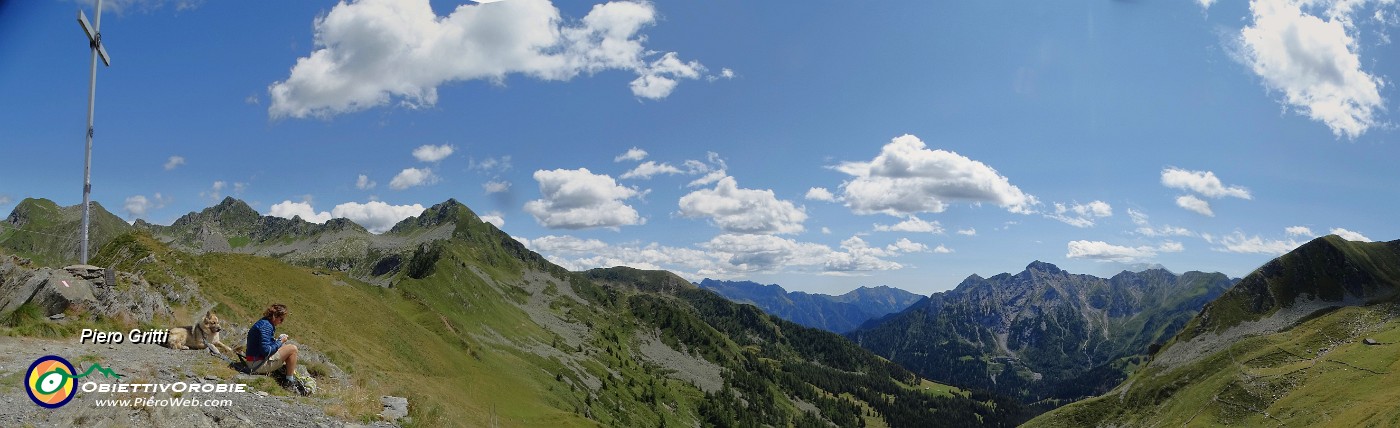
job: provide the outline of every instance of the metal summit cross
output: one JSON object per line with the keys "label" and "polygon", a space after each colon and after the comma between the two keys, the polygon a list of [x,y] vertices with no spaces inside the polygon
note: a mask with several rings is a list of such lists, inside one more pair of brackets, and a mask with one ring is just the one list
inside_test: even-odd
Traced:
{"label": "metal summit cross", "polygon": [[91,72],[87,122],[83,196],[83,201],[80,260],[82,264],[87,264],[89,257],[89,239],[91,187],[90,177],[92,144],[94,132],[93,123],[97,62],[99,56],[105,66],[110,66],[110,59],[102,42],[100,27],[102,4],[102,0],[97,0],[94,25],[90,25],[84,13],[80,9],[77,18],[80,25],[87,36],[91,53]]}

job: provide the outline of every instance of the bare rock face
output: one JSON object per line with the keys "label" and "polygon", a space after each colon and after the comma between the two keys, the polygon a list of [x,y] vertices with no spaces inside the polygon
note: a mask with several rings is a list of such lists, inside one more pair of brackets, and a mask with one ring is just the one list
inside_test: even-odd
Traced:
{"label": "bare rock face", "polygon": [[85,264],[83,265],[71,265],[64,268],[69,274],[79,278],[93,282],[95,286],[103,286],[105,281],[105,273],[106,269],[99,267]]}
{"label": "bare rock face", "polygon": [[134,321],[150,321],[159,316],[169,317],[172,312],[165,292],[150,284],[137,275],[113,272],[110,276],[104,268],[87,265],[75,265],[60,269],[43,268],[33,269],[16,257],[0,257],[0,314],[11,312],[28,302],[39,307],[44,316],[52,316],[70,311],[86,312],[105,317],[128,318]]}
{"label": "bare rock face", "polygon": [[36,270],[20,265],[17,258],[9,257],[0,262],[0,313],[7,313],[26,303],[33,303],[41,308],[45,316],[61,313],[73,306],[96,307],[99,300],[94,296],[92,283],[67,271],[45,268]]}
{"label": "bare rock face", "polygon": [[29,301],[40,307],[46,316],[62,313],[71,308],[92,308],[98,306],[98,301],[94,293],[92,283],[87,280],[72,276],[66,272],[46,269],[40,274],[32,278],[29,282],[34,282],[42,279],[42,283],[37,286],[37,291]]}
{"label": "bare rock face", "polygon": [[393,422],[408,415],[408,402],[407,398],[390,396],[381,396],[381,402],[383,409],[380,415],[388,421]]}

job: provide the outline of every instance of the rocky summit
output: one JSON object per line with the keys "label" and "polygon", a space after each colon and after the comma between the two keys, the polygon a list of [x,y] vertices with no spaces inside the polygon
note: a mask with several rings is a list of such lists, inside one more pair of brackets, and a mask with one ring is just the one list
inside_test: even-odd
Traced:
{"label": "rocky summit", "polygon": [[1066,401],[1101,393],[1121,381],[1132,366],[1144,359],[1152,345],[1163,343],[1183,327],[1191,316],[1234,283],[1229,277],[1218,273],[1188,272],[1178,275],[1163,269],[1121,273],[1109,278],[1069,273],[1052,264],[1036,261],[1017,274],[1004,273],[987,278],[972,274],[952,290],[936,294],[906,310],[846,334],[852,340],[931,379],[952,384],[991,389],[1018,396],[1027,402]]}

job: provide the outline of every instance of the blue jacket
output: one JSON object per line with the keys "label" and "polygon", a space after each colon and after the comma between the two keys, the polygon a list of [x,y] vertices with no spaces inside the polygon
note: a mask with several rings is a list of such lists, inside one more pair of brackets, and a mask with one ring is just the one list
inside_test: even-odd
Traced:
{"label": "blue jacket", "polygon": [[268,319],[264,318],[254,323],[247,334],[246,356],[264,359],[276,352],[283,344],[279,341],[275,340],[275,328]]}

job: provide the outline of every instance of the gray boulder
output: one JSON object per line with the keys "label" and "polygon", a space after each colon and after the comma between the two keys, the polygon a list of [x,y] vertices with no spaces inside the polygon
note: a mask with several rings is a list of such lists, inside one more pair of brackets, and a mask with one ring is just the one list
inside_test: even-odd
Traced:
{"label": "gray boulder", "polygon": [[71,308],[80,307],[90,309],[98,308],[98,301],[94,293],[92,283],[86,280],[75,277],[66,272],[48,269],[39,270],[27,283],[38,283],[37,290],[29,300],[41,308],[46,316],[62,313]]}
{"label": "gray boulder", "polygon": [[379,415],[388,421],[393,422],[408,415],[408,402],[407,398],[390,396],[381,396],[381,402],[383,409]]}
{"label": "gray boulder", "polygon": [[66,271],[46,268],[36,270],[20,265],[18,259],[10,257],[0,260],[0,313],[7,313],[30,301],[42,309],[44,317],[60,313],[75,305],[85,305],[89,308],[95,307],[98,302],[91,283]]}

